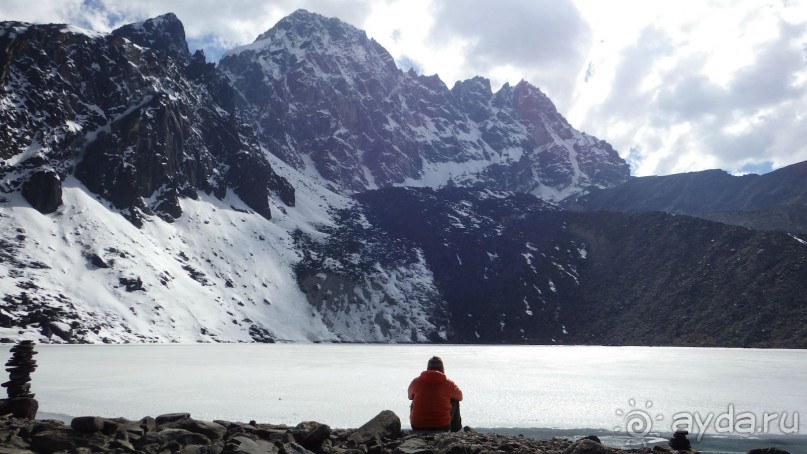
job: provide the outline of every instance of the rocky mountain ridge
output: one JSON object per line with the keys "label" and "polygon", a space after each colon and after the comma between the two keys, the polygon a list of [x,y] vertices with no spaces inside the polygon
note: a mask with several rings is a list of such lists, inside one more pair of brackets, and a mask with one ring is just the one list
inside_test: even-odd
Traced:
{"label": "rocky mountain ridge", "polygon": [[[197,189],[221,198],[229,186],[258,213],[271,218],[267,202],[270,190],[282,193],[284,199],[293,205],[293,188],[271,169],[249,129],[239,124],[232,109],[227,110],[228,87],[193,70],[186,44],[178,46],[174,39],[185,38],[181,23],[172,14],[138,25],[126,26],[110,34],[95,33],[65,25],[39,25],[8,21],[0,25],[0,67],[3,77],[0,123],[3,193],[19,191],[42,212],[51,213],[60,205],[61,181],[72,173],[92,192],[104,198],[136,224],[142,224],[144,215],[156,213],[167,219],[180,216],[178,197],[195,197]],[[154,33],[161,38],[154,41],[162,47],[148,48]],[[134,29],[150,31],[137,34]]]}
{"label": "rocky mountain ridge", "polygon": [[633,212],[660,211],[690,215],[755,229],[776,230],[791,232],[807,233],[807,161],[781,168],[764,175],[733,176],[722,170],[711,170],[674,175],[633,178],[616,187],[594,191],[565,201],[565,205],[571,209],[588,211],[601,210]]}
{"label": "rocky mountain ridge", "polygon": [[[0,191],[0,292],[0,340],[33,339],[43,342],[235,342],[318,341],[346,342],[571,343],[804,347],[805,241],[802,236],[748,231],[684,216],[665,217],[655,213],[570,213],[549,202],[625,180],[628,167],[607,143],[573,130],[539,90],[525,82],[493,92],[485,78],[462,81],[449,90],[438,78],[400,72],[385,50],[362,32],[339,21],[299,10],[247,46],[231,51],[216,69],[201,52],[189,53],[180,21],[171,14],[100,34],[64,25],[0,24]],[[709,311],[713,321],[683,319],[698,308]]]}
{"label": "rocky mountain ridge", "polygon": [[296,169],[325,180],[335,191],[349,194],[375,188],[402,185],[436,187],[451,185],[531,193],[549,200],[558,200],[593,188],[613,186],[626,180],[630,169],[609,144],[572,128],[540,90],[524,81],[513,87],[507,84],[494,94],[488,80],[480,77],[456,83],[451,90],[436,75],[427,77],[398,69],[389,53],[362,31],[340,21],[299,9],[257,38],[254,43],[231,50],[222,57],[219,66],[239,92],[238,105],[243,117],[253,122],[265,147]]}

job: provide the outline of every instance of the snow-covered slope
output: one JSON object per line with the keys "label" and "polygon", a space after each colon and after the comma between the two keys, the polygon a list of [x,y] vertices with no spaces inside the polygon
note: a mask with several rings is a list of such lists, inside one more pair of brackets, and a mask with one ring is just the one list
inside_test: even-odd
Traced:
{"label": "snow-covered slope", "polygon": [[340,21],[298,10],[258,37],[254,43],[231,50],[221,59],[220,68],[231,80],[241,95],[238,101],[240,115],[255,125],[261,140],[269,150],[294,167],[310,175],[318,175],[330,182],[335,190],[346,193],[397,185],[439,187],[453,185],[532,193],[549,200],[557,200],[595,188],[611,187],[626,180],[630,169],[609,144],[573,129],[540,90],[524,81],[513,87],[506,85],[493,94],[488,80],[479,77],[457,83],[451,90],[436,76],[427,77],[399,70],[389,53],[362,31]]}
{"label": "snow-covered slope", "polygon": [[297,188],[297,206],[287,208],[278,200],[272,200],[276,215],[270,220],[258,215],[231,192],[221,199],[200,193],[198,199],[181,198],[183,216],[170,223],[152,215],[139,229],[69,176],[63,185],[63,204],[55,213],[43,214],[30,207],[18,193],[5,198],[0,215],[1,232],[0,290],[4,295],[0,316],[0,337],[12,339],[23,338],[55,342],[84,342],[311,341],[424,341],[436,336],[437,327],[427,321],[434,315],[408,302],[413,288],[422,287],[429,297],[439,299],[427,267],[376,268],[356,291],[358,297],[346,304],[311,305],[298,284],[296,267],[305,252],[298,247],[301,235],[312,241],[327,238],[328,226],[335,226],[330,211],[336,208],[347,210],[356,203],[314,184],[291,169],[284,169]]}
{"label": "snow-covered slope", "polygon": [[[0,264],[4,278],[0,282],[4,296],[2,316],[24,326],[25,337],[38,339],[40,334],[54,333],[53,341],[109,342],[232,341],[272,340],[325,340],[334,338],[308,304],[296,284],[291,265],[298,260],[289,231],[257,215],[230,192],[221,200],[201,193],[198,200],[182,199],[183,216],[171,224],[153,216],[139,229],[93,196],[72,176],[64,183],[64,204],[56,213],[45,215],[31,208],[17,194],[4,206],[2,218],[5,253],[13,253],[14,259]],[[5,337],[16,337],[17,328],[4,330]]]}

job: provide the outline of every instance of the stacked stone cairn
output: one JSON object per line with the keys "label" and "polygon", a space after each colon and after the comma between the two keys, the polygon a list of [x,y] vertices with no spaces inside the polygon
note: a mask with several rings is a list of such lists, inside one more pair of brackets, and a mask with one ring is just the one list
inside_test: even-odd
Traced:
{"label": "stacked stone cairn", "polygon": [[686,436],[690,433],[686,430],[680,429],[675,431],[675,432],[669,443],[671,448],[675,450],[683,451],[687,451],[691,450],[691,446],[690,442]]}
{"label": "stacked stone cairn", "polygon": [[34,343],[29,340],[23,340],[11,348],[12,357],[6,364],[6,370],[10,374],[9,381],[3,383],[2,387],[7,388],[8,399],[0,400],[0,414],[11,414],[15,417],[22,418],[34,419],[38,408],[38,402],[34,399],[35,395],[30,390],[31,373],[35,370],[37,366],[33,356],[38,353],[34,351]]}

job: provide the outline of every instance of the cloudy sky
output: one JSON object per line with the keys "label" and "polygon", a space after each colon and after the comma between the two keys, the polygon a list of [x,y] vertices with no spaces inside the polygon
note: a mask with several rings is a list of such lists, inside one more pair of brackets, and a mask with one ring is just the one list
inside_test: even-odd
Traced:
{"label": "cloudy sky", "polygon": [[438,74],[450,88],[455,81],[480,75],[491,79],[493,88],[525,79],[545,91],[575,127],[610,142],[631,164],[635,175],[660,175],[719,167],[735,174],[764,172],[807,159],[807,0],[296,0],[1,0],[0,20],[71,23],[98,31],[108,31],[120,25],[173,11],[183,21],[191,50],[203,48],[210,59],[217,60],[224,50],[249,42],[299,7],[341,20],[365,30],[393,55],[402,69],[414,68],[425,75]]}

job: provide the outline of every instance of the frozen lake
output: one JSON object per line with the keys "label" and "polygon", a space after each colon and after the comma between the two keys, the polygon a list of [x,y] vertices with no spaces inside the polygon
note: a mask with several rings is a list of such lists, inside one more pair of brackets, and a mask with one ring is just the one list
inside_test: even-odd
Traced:
{"label": "frozen lake", "polygon": [[[753,437],[783,441],[792,453],[803,452],[789,444],[804,441],[807,425],[807,403],[804,381],[807,376],[807,350],[775,350],[615,347],[357,345],[335,344],[177,344],[169,345],[37,345],[39,367],[32,376],[32,389],[40,403],[40,417],[95,415],[135,419],[171,412],[190,412],[195,418],[294,424],[313,419],[337,427],[358,427],[384,409],[393,410],[408,428],[407,386],[433,354],[443,357],[447,374],[464,390],[463,423],[478,428],[516,428],[518,433],[582,433],[615,434],[614,440],[647,441],[669,438],[674,420],[680,422],[690,414],[693,432],[705,432],[704,442]],[[651,426],[633,426],[629,434],[626,426],[644,422]],[[8,357],[8,345],[2,348]]]}

